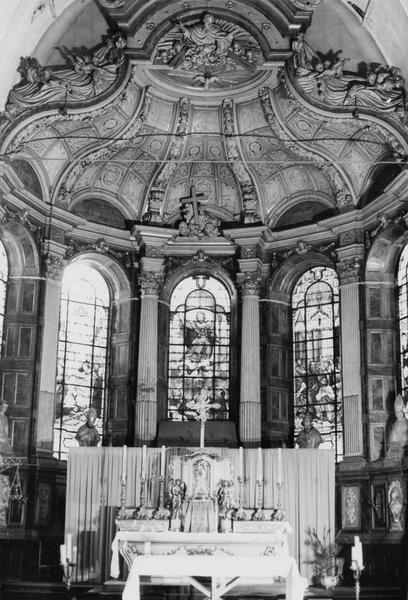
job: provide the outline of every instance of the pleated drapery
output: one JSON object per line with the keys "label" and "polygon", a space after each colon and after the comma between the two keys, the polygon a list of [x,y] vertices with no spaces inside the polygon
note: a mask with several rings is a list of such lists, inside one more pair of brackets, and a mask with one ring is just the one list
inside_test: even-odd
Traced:
{"label": "pleated drapery", "polygon": [[[120,505],[120,481],[122,470],[122,448],[82,447],[70,450],[68,464],[65,532],[73,534],[73,544],[78,547],[77,565],[74,575],[74,581],[102,582],[108,579],[111,556],[111,544],[115,534],[115,518],[117,509]],[[312,568],[303,561],[310,558],[310,549],[306,544],[308,528],[314,528],[320,537],[328,529],[334,538],[335,467],[333,450],[298,449],[293,450],[281,449],[282,504],[293,531],[288,537],[290,553],[298,562],[300,573],[310,578]],[[278,449],[262,449],[264,488],[264,508],[276,508],[278,500]],[[126,506],[139,506],[142,454],[142,448],[127,448],[127,497]],[[148,448],[146,471],[146,506],[157,507],[158,502],[160,467],[160,448]],[[244,449],[244,507],[255,508],[258,449]],[[233,468],[235,491],[238,498],[239,449],[219,448],[206,448],[207,452],[230,457]],[[172,455],[184,455],[198,448],[167,448],[166,453],[166,483],[171,477],[168,464]]]}

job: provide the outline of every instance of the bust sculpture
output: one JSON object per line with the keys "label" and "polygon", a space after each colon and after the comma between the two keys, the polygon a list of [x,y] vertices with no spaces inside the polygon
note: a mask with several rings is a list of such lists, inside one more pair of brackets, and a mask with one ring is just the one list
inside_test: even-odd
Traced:
{"label": "bust sculpture", "polygon": [[392,425],[391,430],[389,435],[387,456],[391,456],[402,455],[404,450],[408,443],[408,423],[406,415],[407,408],[402,397],[399,393],[395,400],[394,405],[395,419]]}
{"label": "bust sculpture", "polygon": [[303,430],[297,435],[296,442],[300,448],[318,448],[323,441],[321,435],[317,429],[313,425],[313,419],[311,414],[307,412],[304,417],[303,422]]}
{"label": "bust sculpture", "polygon": [[80,446],[97,446],[100,440],[100,435],[96,428],[95,423],[97,416],[96,410],[91,407],[87,413],[87,418],[86,423],[81,426],[78,430],[76,434],[75,438],[78,442]]}

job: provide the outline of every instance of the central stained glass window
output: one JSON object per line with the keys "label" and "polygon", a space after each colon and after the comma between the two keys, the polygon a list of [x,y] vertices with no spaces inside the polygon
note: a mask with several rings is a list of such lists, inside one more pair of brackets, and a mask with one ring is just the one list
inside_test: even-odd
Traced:
{"label": "central stained glass window", "polygon": [[217,404],[217,408],[211,409],[207,418],[225,420],[229,418],[230,358],[230,316],[231,300],[228,290],[218,279],[204,275],[198,275],[184,278],[175,288],[171,297],[170,308],[169,358],[168,379],[168,420],[187,420],[194,419],[194,411],[189,410],[188,404],[205,396],[211,402]]}

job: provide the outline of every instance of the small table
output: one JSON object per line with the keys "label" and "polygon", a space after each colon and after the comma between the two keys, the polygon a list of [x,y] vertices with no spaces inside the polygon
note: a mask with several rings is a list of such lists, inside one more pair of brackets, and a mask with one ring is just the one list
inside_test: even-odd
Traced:
{"label": "small table", "polygon": [[[210,600],[219,600],[226,593],[239,583],[242,577],[258,579],[265,579],[279,576],[286,578],[286,600],[303,600],[305,590],[307,586],[307,579],[300,576],[295,559],[288,556],[275,557],[271,556],[258,556],[206,555],[189,555],[186,553],[169,556],[151,555],[137,556],[133,562],[123,593],[122,600],[140,600],[140,576],[166,576],[182,578],[184,582],[192,585],[201,592]],[[211,577],[211,589],[207,588],[194,577]]]}

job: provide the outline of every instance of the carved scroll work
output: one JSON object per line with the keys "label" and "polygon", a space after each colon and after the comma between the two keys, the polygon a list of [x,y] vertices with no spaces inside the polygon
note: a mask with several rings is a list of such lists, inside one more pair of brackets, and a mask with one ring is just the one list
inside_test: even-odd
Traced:
{"label": "carved scroll work", "polygon": [[261,49],[255,39],[240,27],[230,22],[217,18],[212,13],[204,13],[199,19],[195,18],[187,21],[178,21],[160,42],[154,61],[156,67],[162,66],[165,75],[179,84],[207,89],[216,89],[238,84],[251,78],[257,66],[262,64],[263,60]]}

